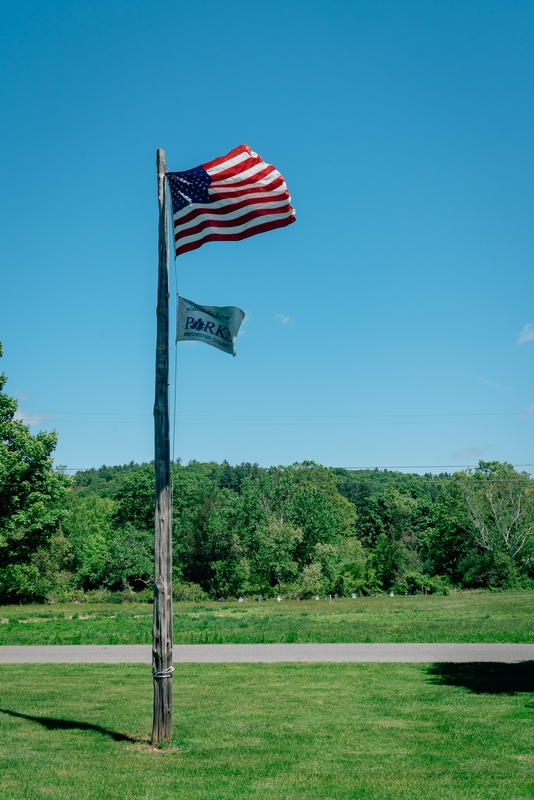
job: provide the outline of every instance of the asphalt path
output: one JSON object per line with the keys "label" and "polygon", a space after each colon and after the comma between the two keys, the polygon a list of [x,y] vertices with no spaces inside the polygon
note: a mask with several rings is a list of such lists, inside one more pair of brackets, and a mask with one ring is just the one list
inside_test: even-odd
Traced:
{"label": "asphalt path", "polygon": [[[173,649],[173,663],[275,663],[288,662],[321,663],[377,662],[404,663],[414,663],[519,662],[534,661],[534,644],[404,643],[359,643],[307,644],[229,644],[175,645]],[[105,663],[109,664],[130,663],[151,664],[151,645],[87,645],[13,646],[0,646],[0,663],[7,664],[50,663]]]}

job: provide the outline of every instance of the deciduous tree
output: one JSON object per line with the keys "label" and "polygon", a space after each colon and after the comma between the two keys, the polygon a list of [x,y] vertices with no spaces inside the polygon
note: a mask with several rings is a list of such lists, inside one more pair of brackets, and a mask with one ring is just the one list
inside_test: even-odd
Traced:
{"label": "deciduous tree", "polygon": [[[51,589],[51,575],[59,575],[69,558],[69,547],[58,540],[61,522],[67,514],[65,504],[69,481],[67,477],[53,469],[52,455],[57,443],[57,433],[41,431],[35,435],[30,434],[30,427],[17,417],[17,401],[5,393],[6,376],[3,372],[0,376],[0,598],[4,600],[38,599]],[[50,541],[56,536],[53,549]],[[0,357],[4,354],[0,344]]]}
{"label": "deciduous tree", "polygon": [[530,556],[534,539],[534,483],[528,474],[524,472],[519,473],[509,463],[489,462],[480,461],[478,466],[474,471],[466,473],[462,478],[467,512],[474,529],[476,542],[482,548],[494,554],[504,553],[519,563]]}

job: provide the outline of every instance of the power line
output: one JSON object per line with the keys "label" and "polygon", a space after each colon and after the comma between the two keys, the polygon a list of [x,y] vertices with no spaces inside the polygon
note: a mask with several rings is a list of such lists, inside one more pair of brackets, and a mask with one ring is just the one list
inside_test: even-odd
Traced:
{"label": "power line", "polygon": [[[417,413],[399,414],[271,414],[178,414],[176,418],[228,419],[234,418],[243,419],[300,419],[304,418],[311,419],[369,419],[392,418],[428,418],[451,417],[515,416],[523,418],[529,418],[534,415],[526,411],[517,411],[515,412],[450,412],[426,414]],[[153,415],[145,412],[101,412],[35,411],[28,414],[28,418],[56,414],[67,415],[125,417],[149,417],[151,420]],[[44,419],[41,422],[52,421],[76,421],[78,420]]]}
{"label": "power line", "polygon": [[[232,422],[226,421],[222,418],[215,421],[176,421],[176,426],[265,426],[269,427],[282,426],[302,427],[317,426],[385,426],[408,425],[467,425],[472,424],[472,420],[420,420],[406,419],[395,421],[346,421],[338,421],[334,422],[320,421],[299,422],[293,421],[288,422],[278,421],[273,422],[253,421],[247,421],[242,417],[240,421]],[[153,421],[145,420],[99,420],[67,419],[42,420],[39,425],[60,423],[89,424],[127,425],[151,425]],[[38,424],[36,423],[25,423],[29,424]]]}

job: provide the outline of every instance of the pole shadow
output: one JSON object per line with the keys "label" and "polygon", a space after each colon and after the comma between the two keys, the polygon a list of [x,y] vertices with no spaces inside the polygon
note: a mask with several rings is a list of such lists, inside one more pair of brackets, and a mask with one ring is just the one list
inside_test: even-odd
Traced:
{"label": "pole shadow", "polygon": [[6,709],[0,708],[0,713],[14,717],[37,723],[49,730],[72,730],[93,731],[108,736],[115,741],[135,743],[139,740],[118,732],[107,729],[101,726],[83,722],[56,718],[34,716]]}
{"label": "pole shadow", "polygon": [[484,662],[456,663],[436,663],[427,668],[433,684],[463,687],[476,694],[501,694],[514,695],[518,693],[534,693],[534,660],[516,663]]}

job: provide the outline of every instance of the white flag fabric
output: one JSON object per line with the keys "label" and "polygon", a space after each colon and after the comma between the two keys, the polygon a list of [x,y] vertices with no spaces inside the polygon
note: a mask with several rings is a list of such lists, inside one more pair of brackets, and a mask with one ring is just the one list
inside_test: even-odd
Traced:
{"label": "white flag fabric", "polygon": [[245,316],[245,312],[234,306],[222,307],[203,306],[192,302],[182,297],[178,297],[177,320],[176,341],[198,341],[203,342],[231,355],[236,356],[235,342],[241,324]]}

